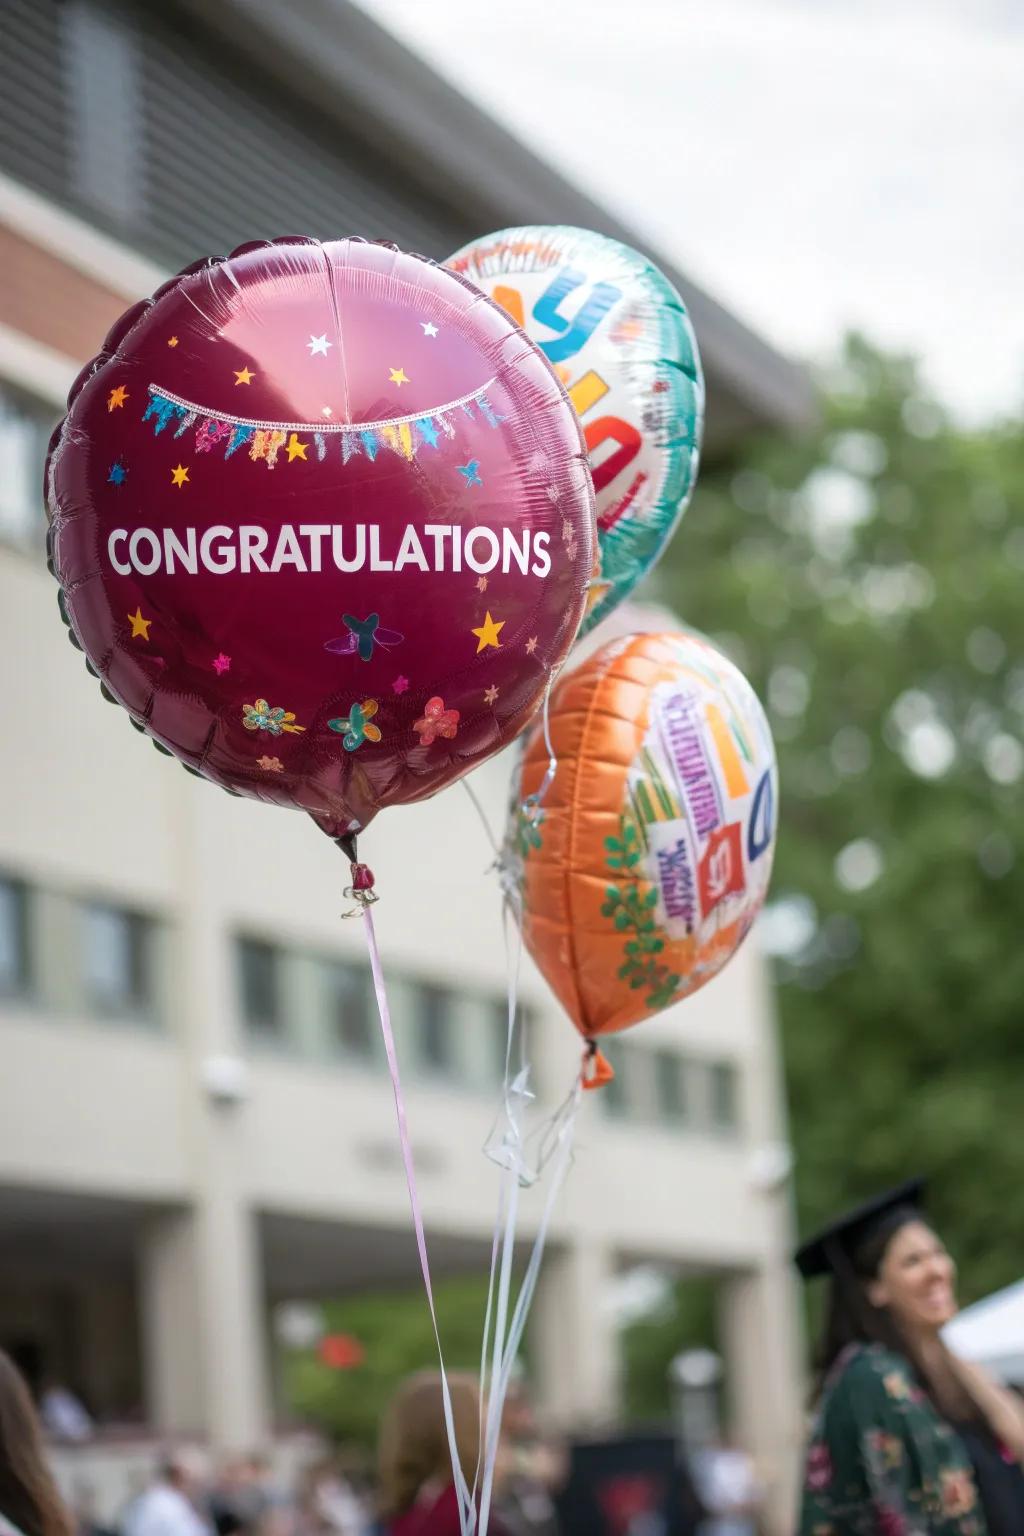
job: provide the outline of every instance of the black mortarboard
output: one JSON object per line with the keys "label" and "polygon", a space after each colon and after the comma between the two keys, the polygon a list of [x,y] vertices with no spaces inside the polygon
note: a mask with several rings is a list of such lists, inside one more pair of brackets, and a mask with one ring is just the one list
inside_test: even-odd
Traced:
{"label": "black mortarboard", "polygon": [[802,1276],[809,1279],[835,1272],[837,1254],[849,1262],[865,1240],[879,1230],[901,1210],[920,1207],[927,1186],[923,1178],[915,1177],[863,1203],[832,1222],[801,1245],[795,1255],[795,1262]]}

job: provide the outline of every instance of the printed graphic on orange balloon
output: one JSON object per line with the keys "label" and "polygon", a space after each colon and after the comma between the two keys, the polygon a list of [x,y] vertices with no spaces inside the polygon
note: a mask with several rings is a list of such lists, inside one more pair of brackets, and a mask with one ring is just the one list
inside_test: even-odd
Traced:
{"label": "printed graphic on orange balloon", "polygon": [[505,853],[521,885],[525,942],[580,1032],[590,1036],[624,1028],[697,990],[728,961],[748,931],[767,891],[773,836],[775,762],[770,733],[756,698],[736,669],[701,638],[693,635],[632,636],[604,648],[558,685],[552,700],[550,727],[559,769],[538,817],[522,814],[521,806],[540,786],[549,762],[541,731],[528,741]]}

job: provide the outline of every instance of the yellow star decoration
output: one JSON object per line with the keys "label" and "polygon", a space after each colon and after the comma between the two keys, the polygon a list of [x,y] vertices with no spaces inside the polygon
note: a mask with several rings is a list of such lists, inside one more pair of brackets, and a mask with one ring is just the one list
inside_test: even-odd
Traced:
{"label": "yellow star decoration", "polygon": [[255,376],[246,366],[241,370],[232,370],[235,372],[236,386],[244,384],[249,385]]}
{"label": "yellow star decoration", "polygon": [[176,347],[179,343],[179,340],[177,336],[173,336],[167,340],[167,345],[172,348]]}
{"label": "yellow star decoration", "polygon": [[499,634],[504,625],[505,621],[493,621],[488,609],[486,613],[484,623],[481,627],[470,630],[478,639],[477,654],[488,647],[500,648]]}
{"label": "yellow star decoration", "polygon": [[128,397],[128,392],[125,386],[120,386],[111,390],[107,404],[108,408],[108,412],[112,412],[115,408],[123,407],[125,401]]}
{"label": "yellow star decoration", "polygon": [[187,469],[179,464],[176,468],[172,470],[172,481],[175,487],[181,488],[186,483],[190,483]]}
{"label": "yellow star decoration", "polygon": [[297,457],[305,461],[307,444],[292,431],[287,446],[288,463]]}
{"label": "yellow star decoration", "polygon": [[400,386],[411,381],[405,373],[403,367],[390,369],[390,382]]}
{"label": "yellow star decoration", "polygon": [[137,606],[136,613],[127,616],[132,627],[131,637],[136,638],[140,637],[147,641],[149,640],[149,628],[154,620],[144,618],[141,613],[141,607]]}

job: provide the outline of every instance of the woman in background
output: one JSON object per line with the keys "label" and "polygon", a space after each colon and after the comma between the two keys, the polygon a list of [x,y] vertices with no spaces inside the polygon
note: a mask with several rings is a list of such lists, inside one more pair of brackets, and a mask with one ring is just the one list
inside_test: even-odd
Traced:
{"label": "woman in background", "polygon": [[72,1522],[62,1503],[44,1454],[39,1423],[27,1386],[11,1359],[0,1350],[0,1536],[72,1536]]}
{"label": "woman in background", "polygon": [[[387,1536],[460,1536],[459,1509],[445,1424],[441,1377],[435,1373],[425,1373],[408,1378],[399,1388],[384,1417],[380,1439],[378,1466],[383,1529]],[[472,1483],[479,1456],[481,1403],[476,1382],[468,1376],[452,1375],[449,1382],[455,1437],[460,1463],[467,1482]],[[496,1536],[502,1536],[501,1528],[492,1519],[489,1529]]]}
{"label": "woman in background", "polygon": [[801,1536],[1020,1536],[1024,1531],[1024,1411],[1017,1399],[979,1369],[956,1358],[943,1342],[942,1330],[955,1314],[954,1265],[943,1244],[921,1216],[922,1180],[914,1180],[842,1217],[800,1249],[795,1260],[805,1278],[829,1275],[831,1288],[825,1329],[818,1355],[819,1382],[816,1418],[806,1463]]}

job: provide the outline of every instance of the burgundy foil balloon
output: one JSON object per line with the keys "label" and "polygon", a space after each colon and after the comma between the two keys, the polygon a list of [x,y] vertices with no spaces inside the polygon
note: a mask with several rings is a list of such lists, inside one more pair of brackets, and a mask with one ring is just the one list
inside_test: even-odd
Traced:
{"label": "burgundy foil balloon", "polygon": [[594,539],[593,492],[575,413],[546,362],[510,319],[462,278],[390,247],[353,240],[326,243],[289,237],[191,267],[121,319],[75,386],[47,468],[52,563],[62,585],[64,614],[106,688],[154,739],[195,770],[232,791],[310,812],[331,837],[360,829],[383,807],[428,797],[504,746],[523,729],[572,643],[584,610]]}

